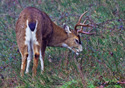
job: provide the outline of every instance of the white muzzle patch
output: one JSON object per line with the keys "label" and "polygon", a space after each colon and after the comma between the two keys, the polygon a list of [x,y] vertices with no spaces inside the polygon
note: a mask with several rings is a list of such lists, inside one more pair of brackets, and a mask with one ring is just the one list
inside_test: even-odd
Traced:
{"label": "white muzzle patch", "polygon": [[78,48],[79,49],[74,49],[68,46],[67,44],[63,43],[62,42],[62,46],[69,49],[74,52],[77,54],[75,55],[79,55],[79,51],[80,53],[83,49],[81,44]]}

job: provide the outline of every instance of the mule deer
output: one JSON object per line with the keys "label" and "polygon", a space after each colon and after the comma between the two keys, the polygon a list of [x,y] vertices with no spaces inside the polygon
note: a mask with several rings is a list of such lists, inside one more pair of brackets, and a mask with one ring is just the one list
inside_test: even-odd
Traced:
{"label": "mule deer", "polygon": [[[64,29],[58,26],[53,22],[52,21],[46,13],[41,11],[36,8],[32,7],[27,7],[21,12],[19,17],[16,23],[16,27],[15,32],[16,30],[16,36],[18,47],[22,57],[21,70],[21,77],[22,75],[23,77],[25,68],[26,68],[26,73],[30,72],[29,71],[29,68],[32,57],[33,59],[33,76],[35,76],[37,71],[36,70],[36,69],[38,65],[38,58],[40,58],[41,64],[41,72],[45,71],[44,70],[44,58],[46,46],[59,47],[65,47],[71,50],[77,54],[82,51],[82,47],[79,34],[77,33],[81,33],[90,34],[92,33],[82,31],[82,27],[80,31],[79,29],[78,31],[77,26],[87,27],[91,27],[90,26],[89,24],[85,24],[85,20],[84,23],[80,23],[82,17],[86,12],[82,14],[78,22],[75,27],[75,30],[69,30],[71,29],[67,26],[66,25]],[[27,62],[27,67],[26,65]]]}

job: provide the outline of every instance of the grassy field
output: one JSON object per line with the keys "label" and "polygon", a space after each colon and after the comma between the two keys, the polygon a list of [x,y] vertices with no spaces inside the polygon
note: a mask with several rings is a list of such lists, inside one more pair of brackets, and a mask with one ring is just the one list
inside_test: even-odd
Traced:
{"label": "grassy field", "polygon": [[[125,82],[125,5],[125,0],[0,0],[0,88],[86,88],[125,88],[125,84],[117,82]],[[37,71],[37,77],[34,79],[32,79],[32,64],[30,67],[30,74],[25,76],[21,79],[20,74],[21,56],[17,47],[15,29],[15,24],[18,18],[19,14],[24,8],[29,6],[36,7],[43,11],[47,13],[54,22],[60,26],[62,26],[64,22],[73,29],[78,20],[79,17],[83,12],[88,11],[87,15],[91,19],[94,26],[93,31],[96,32],[96,35],[88,35],[82,34],[81,36],[82,44],[84,48],[80,55],[76,57],[72,52],[67,49],[63,48],[48,47],[46,51],[45,60],[45,71],[41,76],[40,71],[40,62]]]}

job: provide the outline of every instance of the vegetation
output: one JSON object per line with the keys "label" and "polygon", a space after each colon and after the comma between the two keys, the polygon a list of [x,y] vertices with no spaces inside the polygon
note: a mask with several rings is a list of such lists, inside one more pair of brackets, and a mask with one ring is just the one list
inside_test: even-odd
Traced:
{"label": "vegetation", "polygon": [[[3,88],[15,87],[16,88],[84,88],[82,87],[91,88],[104,88],[102,87],[109,88],[124,88],[125,84],[124,85],[125,79],[125,39],[125,5],[125,0],[0,0],[0,87]],[[74,53],[64,48],[48,47],[46,51],[45,62],[45,72],[42,74],[40,74],[40,65],[38,66],[37,73],[37,77],[34,79],[32,79],[32,64],[30,67],[30,73],[22,78],[20,76],[20,72],[21,56],[18,49],[16,41],[15,28],[15,22],[17,21],[19,14],[24,8],[30,6],[34,6],[45,12],[49,15],[52,20],[60,26],[64,23],[68,25],[73,29],[78,20],[79,17],[83,12],[88,11],[87,15],[91,19],[94,26],[93,31],[96,32],[96,35],[81,35],[82,44],[84,48],[80,55],[76,57]],[[89,30],[85,28],[84,30]]]}

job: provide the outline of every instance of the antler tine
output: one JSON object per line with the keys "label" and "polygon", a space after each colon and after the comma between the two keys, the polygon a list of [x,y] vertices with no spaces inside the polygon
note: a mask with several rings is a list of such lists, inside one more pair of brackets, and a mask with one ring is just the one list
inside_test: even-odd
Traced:
{"label": "antler tine", "polygon": [[[78,33],[83,33],[83,34],[92,35],[96,34],[96,32],[91,32],[92,30],[92,29],[87,32],[86,32],[82,30],[83,29],[83,26],[81,26],[81,29],[77,31]],[[91,33],[90,32],[91,32]]]}
{"label": "antler tine", "polygon": [[89,33],[91,32],[86,32],[82,30],[78,30],[78,33],[84,33],[82,34],[92,35],[97,34],[95,32]]}
{"label": "antler tine", "polygon": [[[76,29],[77,33],[81,33],[91,35],[95,34],[95,32],[89,33],[93,30],[92,29],[87,32],[86,32],[82,30],[84,26],[85,27],[93,27],[90,25],[90,21],[88,24],[85,24],[88,19],[89,21],[89,18],[86,18],[83,23],[80,23],[82,18],[87,12],[87,11],[83,13],[80,17],[76,25],[75,26],[75,31]],[[81,26],[81,29],[77,29],[77,26]]]}
{"label": "antler tine", "polygon": [[85,11],[80,17],[77,23],[78,25],[80,23],[82,18],[88,11]]}
{"label": "antler tine", "polygon": [[82,18],[88,11],[85,11],[80,17],[76,25],[75,24],[75,29],[77,32],[77,26],[83,26],[87,27],[88,25],[83,24],[87,21],[86,20],[82,23],[80,23]]}
{"label": "antler tine", "polygon": [[86,20],[82,23],[85,24],[87,20],[85,19]]}
{"label": "antler tine", "polygon": [[[78,30],[77,32],[79,33],[87,34],[87,35],[93,35],[93,34],[96,34],[95,32],[91,32],[92,31],[92,29],[87,32],[84,31],[82,30],[83,29],[83,26],[81,26],[81,29]],[[86,20],[83,22],[83,25],[86,22]],[[88,23],[87,25],[89,25]],[[91,33],[90,32],[91,32]]]}

